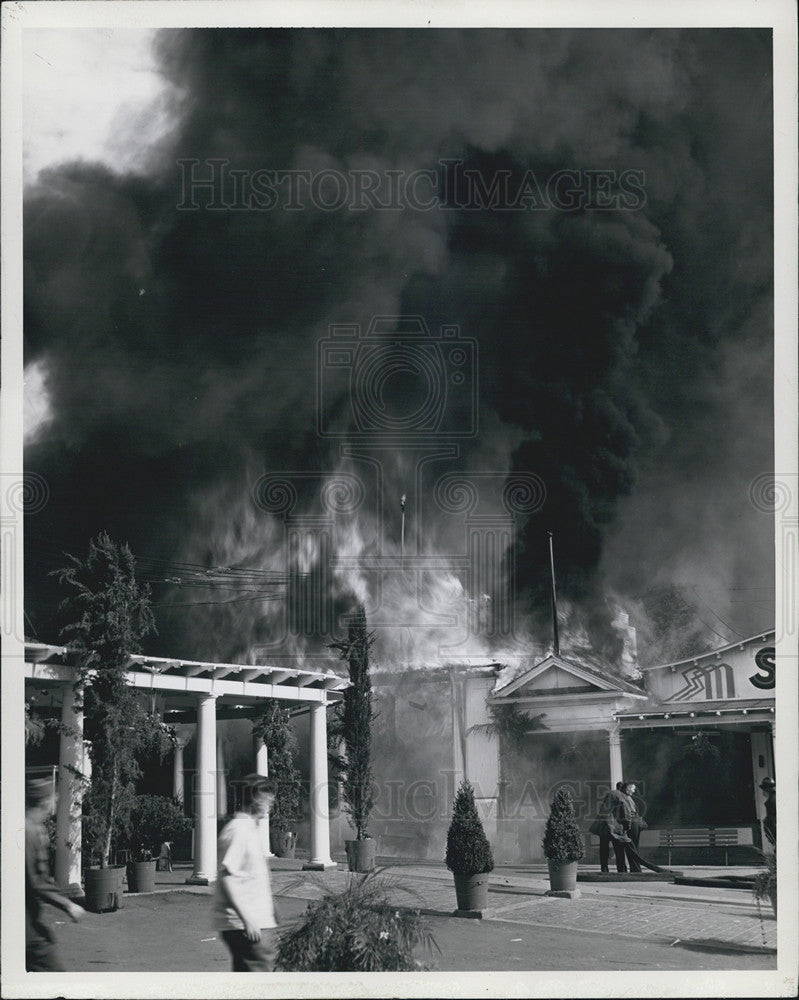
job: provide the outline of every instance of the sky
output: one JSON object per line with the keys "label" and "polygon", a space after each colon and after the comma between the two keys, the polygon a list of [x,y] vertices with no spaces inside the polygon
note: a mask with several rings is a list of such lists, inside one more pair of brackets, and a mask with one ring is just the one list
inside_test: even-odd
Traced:
{"label": "sky", "polygon": [[[752,483],[773,468],[772,82],[770,34],[764,30],[288,30],[106,31],[26,31],[24,116],[26,469],[47,481],[48,501],[26,519],[26,624],[40,641],[57,641],[57,586],[47,574],[102,530],[130,544],[152,593],[160,635],[150,641],[153,653],[223,660],[320,653],[355,600],[364,600],[387,657],[423,662],[449,656],[542,650],[551,641],[549,536],[552,531],[562,635],[566,647],[589,646],[614,670],[622,660],[617,614],[625,610],[639,630],[639,651],[654,637],[647,595],[674,584],[694,604],[703,641],[719,645],[773,627],[773,521],[752,499]],[[421,317],[428,330],[414,339],[417,320],[369,326],[381,316]]]}

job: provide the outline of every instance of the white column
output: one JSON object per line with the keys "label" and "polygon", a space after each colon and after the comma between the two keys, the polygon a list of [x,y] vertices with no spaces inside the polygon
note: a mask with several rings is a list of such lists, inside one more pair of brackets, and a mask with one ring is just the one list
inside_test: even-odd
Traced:
{"label": "white column", "polygon": [[623,781],[623,770],[621,748],[621,736],[619,727],[616,726],[608,731],[610,766],[610,778],[611,788],[615,788],[617,782]]}
{"label": "white column", "polygon": [[84,779],[83,785],[84,791],[88,790],[89,785],[91,781],[92,771],[92,767],[90,753],[90,740],[83,740],[82,765],[82,771]]}
{"label": "white column", "polygon": [[329,824],[328,791],[327,728],[326,702],[317,704],[312,704],[310,714],[310,762],[311,766],[310,781],[310,860],[302,868],[317,870],[337,867],[330,856],[330,837]]}
{"label": "white column", "polygon": [[55,881],[64,890],[80,890],[82,853],[81,836],[84,744],[83,737],[83,707],[76,707],[76,703],[82,703],[83,691],[70,683],[64,686],[63,693],[59,755],[58,798],[56,822]]}
{"label": "white column", "polygon": [[183,754],[185,743],[179,737],[174,745],[173,770],[173,797],[182,802],[184,801],[184,765]]}
{"label": "white column", "polygon": [[227,783],[225,739],[220,735],[217,739],[216,750],[216,808],[218,817],[224,817],[227,813]]}
{"label": "white column", "polygon": [[192,884],[207,884],[216,880],[217,873],[216,788],[215,782],[216,760],[216,695],[202,695],[199,699],[197,713],[197,758],[194,794],[195,824],[194,849],[194,873],[186,882]]}
{"label": "white column", "polygon": [[[255,763],[255,773],[268,777],[268,753],[267,748],[260,737],[256,736],[253,741],[254,745]],[[271,850],[269,819],[268,814],[257,822],[265,856],[269,858],[275,857]]]}

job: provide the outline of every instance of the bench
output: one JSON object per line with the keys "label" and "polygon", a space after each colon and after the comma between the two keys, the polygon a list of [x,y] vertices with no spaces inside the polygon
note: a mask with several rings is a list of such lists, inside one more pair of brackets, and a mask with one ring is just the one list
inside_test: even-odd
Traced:
{"label": "bench", "polygon": [[417,822],[399,822],[395,821],[373,824],[371,832],[377,841],[377,854],[385,853],[382,848],[390,843],[401,852],[400,856],[415,858],[425,858],[430,837],[430,832],[427,825]]}
{"label": "bench", "polygon": [[648,829],[641,832],[639,845],[642,849],[655,847],[664,848],[668,851],[668,864],[671,865],[672,850],[680,848],[701,848],[705,849],[724,848],[725,865],[728,865],[728,852],[730,847],[753,846],[753,832],[750,826],[743,827],[696,827]]}

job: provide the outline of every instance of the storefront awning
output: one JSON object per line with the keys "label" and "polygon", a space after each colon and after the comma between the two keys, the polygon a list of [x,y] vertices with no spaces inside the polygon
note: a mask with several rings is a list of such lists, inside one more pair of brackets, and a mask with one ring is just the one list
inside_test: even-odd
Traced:
{"label": "storefront awning", "polygon": [[675,704],[644,705],[637,711],[619,713],[615,716],[622,729],[661,727],[678,725],[685,726],[700,726],[761,721],[772,721],[774,717],[774,702],[770,699],[742,699],[735,701],[729,700],[705,701],[700,703],[673,705]]}

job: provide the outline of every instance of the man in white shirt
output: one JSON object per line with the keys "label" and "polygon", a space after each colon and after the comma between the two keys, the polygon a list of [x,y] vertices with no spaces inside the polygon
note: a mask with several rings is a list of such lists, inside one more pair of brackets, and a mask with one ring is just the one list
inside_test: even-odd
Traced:
{"label": "man in white shirt", "polygon": [[260,972],[273,971],[277,947],[277,936],[269,870],[266,858],[266,848],[258,826],[259,820],[267,815],[275,798],[274,781],[262,775],[252,774],[244,777],[244,811],[237,811],[218,837],[218,873],[215,910],[218,929],[232,955],[233,971]]}

